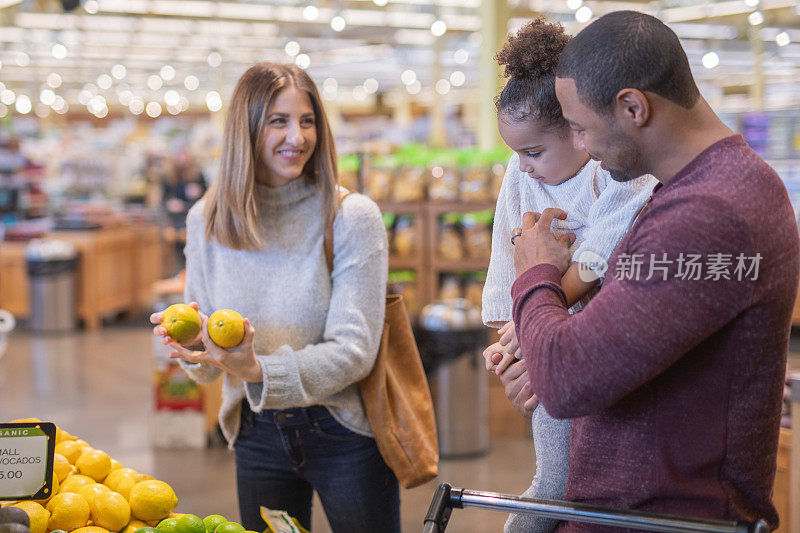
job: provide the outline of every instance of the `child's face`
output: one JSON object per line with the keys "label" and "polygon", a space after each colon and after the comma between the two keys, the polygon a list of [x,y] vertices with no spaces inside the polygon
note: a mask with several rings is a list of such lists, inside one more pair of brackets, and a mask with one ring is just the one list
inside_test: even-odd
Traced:
{"label": "child's face", "polygon": [[561,184],[575,175],[589,159],[585,151],[575,149],[571,133],[567,127],[563,131],[543,128],[538,120],[532,117],[519,121],[500,113],[498,119],[498,128],[501,136],[507,145],[519,155],[520,170],[541,183],[552,186]]}
{"label": "child's face", "polygon": [[268,110],[265,130],[263,135],[262,162],[265,171],[261,180],[264,184],[274,187],[283,185],[301,176],[305,165],[312,156],[317,140],[316,124],[314,111],[309,94],[290,85],[279,92]]}

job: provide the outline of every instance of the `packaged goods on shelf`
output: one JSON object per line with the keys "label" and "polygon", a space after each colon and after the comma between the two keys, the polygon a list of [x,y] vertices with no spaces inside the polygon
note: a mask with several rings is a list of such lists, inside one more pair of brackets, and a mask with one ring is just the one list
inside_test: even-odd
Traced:
{"label": "packaged goods on shelf", "polygon": [[460,197],[462,201],[471,202],[481,202],[488,201],[490,193],[488,186],[489,178],[485,167],[472,166],[464,170],[462,174],[462,179],[460,185]]}
{"label": "packaged goods on shelf", "polygon": [[491,252],[491,234],[493,215],[493,211],[486,210],[477,212],[461,213],[448,213],[441,216],[439,220],[439,233],[437,239],[437,254],[440,259],[451,261],[460,261],[465,259],[488,260]]}
{"label": "packaged goods on shelf", "polygon": [[486,276],[486,271],[472,271],[468,272],[448,273],[441,273],[440,278],[438,292],[438,299],[464,298],[472,304],[478,307],[482,306],[482,294]]}
{"label": "packaged goods on shelf", "polygon": [[428,150],[422,145],[413,143],[402,147],[394,154],[395,161],[398,166],[393,183],[392,198],[394,202],[416,202],[424,200],[427,193],[428,171],[427,167],[428,161]]}
{"label": "packaged goods on shelf", "polygon": [[450,261],[459,261],[464,259],[466,255],[464,243],[460,226],[460,214],[447,214],[440,219],[437,241],[437,255],[442,259]]}
{"label": "packaged goods on shelf", "polygon": [[496,199],[499,195],[500,190],[505,173],[506,167],[504,163],[496,162],[492,164],[491,169],[492,173],[490,190],[492,199]]}
{"label": "packaged goods on shelf", "polygon": [[412,217],[408,216],[398,216],[395,223],[391,247],[392,252],[399,257],[410,257],[414,255],[417,249],[417,245],[416,238],[417,234]]}
{"label": "packaged goods on shelf", "polygon": [[387,231],[387,238],[389,245],[389,253],[394,258],[403,259],[412,258],[419,249],[417,221],[416,217],[408,215],[397,215],[391,212],[383,212],[382,218]]}
{"label": "packaged goods on shelf", "polygon": [[389,293],[402,295],[405,301],[406,308],[409,314],[416,315],[419,311],[421,306],[420,304],[419,291],[417,283],[417,273],[410,270],[404,270],[400,271],[390,271],[388,275],[387,285],[387,289]]}
{"label": "packaged goods on shelf", "polygon": [[464,243],[467,256],[472,259],[483,259],[488,260],[491,254],[491,244],[493,212],[489,210],[480,212],[466,213],[461,219],[461,223],[464,230]]}
{"label": "packaged goods on shelf", "polygon": [[438,298],[444,300],[449,299],[462,298],[462,291],[461,284],[457,276],[453,274],[444,274],[441,280],[438,294]]}
{"label": "packaged goods on shelf", "polygon": [[364,189],[365,194],[377,202],[389,200],[391,197],[392,189],[393,173],[396,166],[394,159],[390,156],[383,156],[374,158],[370,161],[369,168],[365,178]]}
{"label": "packaged goods on shelf", "polygon": [[360,172],[361,160],[358,154],[349,154],[340,157],[338,162],[339,180],[340,185],[351,191],[359,191],[360,187],[359,172]]}
{"label": "packaged goods on shelf", "polygon": [[438,202],[456,202],[481,203],[495,201],[505,170],[505,162],[509,156],[507,150],[499,149],[483,151],[474,148],[464,149],[431,149],[419,144],[412,144],[400,148],[391,156],[374,156],[369,159],[364,176],[363,192],[376,201],[404,203],[427,201]]}
{"label": "packaged goods on shelf", "polygon": [[464,297],[471,304],[478,307],[482,307],[482,295],[486,277],[486,272],[475,272],[465,279]]}
{"label": "packaged goods on shelf", "polygon": [[461,175],[461,180],[459,186],[460,200],[464,202],[484,202],[492,200],[490,189],[491,175],[489,161],[486,153],[475,150],[463,150],[458,155],[458,164]]}
{"label": "packaged goods on shelf", "polygon": [[455,156],[452,154],[445,154],[436,159],[430,171],[431,179],[428,191],[428,198],[433,201],[455,201],[459,200],[460,178],[458,171],[455,167]]}
{"label": "packaged goods on shelf", "polygon": [[427,176],[427,170],[424,166],[412,165],[404,165],[399,170],[394,181],[392,189],[392,197],[395,202],[412,202],[425,200],[425,183]]}

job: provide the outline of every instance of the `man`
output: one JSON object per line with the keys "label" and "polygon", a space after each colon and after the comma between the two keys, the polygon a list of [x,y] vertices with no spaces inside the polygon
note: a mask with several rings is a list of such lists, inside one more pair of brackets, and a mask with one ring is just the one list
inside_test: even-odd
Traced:
{"label": "man", "polygon": [[[778,520],[771,498],[791,313],[798,286],[800,249],[797,228],[785,188],[775,172],[721,122],[698,92],[677,36],[655,17],[625,10],[600,17],[571,40],[560,58],[555,88],[565,116],[574,131],[575,139],[620,182],[651,173],[661,182],[611,258],[603,288],[582,313],[569,317],[559,280],[570,262],[566,236],[557,241],[549,230],[552,219],[565,214],[555,209],[526,214],[522,235],[516,238],[513,316],[532,389],[553,417],[574,418],[566,499],[609,507],[723,519],[765,519],[775,528]],[[519,407],[530,394],[521,377],[506,390]],[[587,526],[561,523],[562,530],[576,531]]]}

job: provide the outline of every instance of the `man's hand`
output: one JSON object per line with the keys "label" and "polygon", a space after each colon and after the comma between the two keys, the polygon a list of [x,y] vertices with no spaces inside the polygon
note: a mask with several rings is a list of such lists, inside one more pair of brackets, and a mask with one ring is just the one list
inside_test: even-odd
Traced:
{"label": "man's hand", "polygon": [[517,361],[509,366],[499,377],[504,386],[505,394],[514,407],[526,418],[530,418],[534,410],[538,404],[538,399],[533,393],[531,389],[524,361]]}
{"label": "man's hand", "polygon": [[568,216],[564,211],[554,208],[547,208],[541,214],[530,212],[524,213],[523,220],[522,235],[515,238],[514,254],[516,275],[518,277],[527,270],[540,264],[551,264],[557,267],[563,276],[570,264],[569,246],[575,241],[575,235],[571,233],[565,234],[556,239],[550,229],[553,218],[564,220]]}

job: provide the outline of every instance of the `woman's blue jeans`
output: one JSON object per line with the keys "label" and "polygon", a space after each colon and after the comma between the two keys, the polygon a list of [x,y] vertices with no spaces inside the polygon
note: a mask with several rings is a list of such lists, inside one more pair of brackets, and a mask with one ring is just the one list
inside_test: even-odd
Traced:
{"label": "woman's blue jeans", "polygon": [[381,456],[374,439],[357,434],[344,427],[322,406],[264,411],[254,414],[245,400],[242,405],[241,428],[235,445],[238,495],[242,524],[249,530],[260,532],[266,527],[260,515],[260,506],[275,510],[284,510],[297,519],[303,527],[310,530],[313,490],[318,493],[333,533],[400,533],[399,490],[398,481]]}

